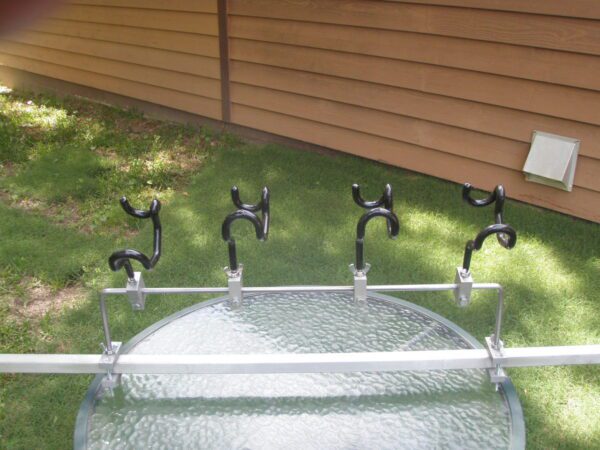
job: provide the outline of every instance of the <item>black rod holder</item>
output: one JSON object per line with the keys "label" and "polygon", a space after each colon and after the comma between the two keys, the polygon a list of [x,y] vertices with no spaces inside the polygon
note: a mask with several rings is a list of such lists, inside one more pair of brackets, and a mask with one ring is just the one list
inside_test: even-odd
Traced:
{"label": "black rod holder", "polygon": [[393,211],[393,198],[391,185],[386,184],[382,195],[378,200],[372,201],[368,201],[363,198],[360,192],[360,186],[357,184],[352,184],[352,195],[355,202],[358,206],[369,210],[359,219],[357,226],[356,250],[355,271],[362,271],[365,269],[364,252],[364,240],[367,222],[376,217],[382,217],[386,218],[388,234],[390,238],[395,239],[399,233],[399,221],[396,215]]}
{"label": "black rod holder", "polygon": [[[261,241],[267,241],[270,224],[270,208],[269,204],[270,198],[270,190],[266,187],[263,188],[260,202],[255,205],[245,204],[241,201],[238,186],[233,186],[231,190],[232,201],[238,210],[228,215],[225,219],[222,225],[222,239],[228,243],[229,259],[230,263],[229,270],[234,273],[238,271],[239,267],[237,259],[236,244],[235,240],[231,234],[231,226],[237,220],[243,219],[251,222],[254,226],[257,239]],[[260,218],[254,213],[259,211],[262,213]]]}
{"label": "black rod holder", "polygon": [[135,209],[129,203],[126,197],[124,196],[120,199],[120,203],[124,211],[131,216],[141,219],[151,218],[153,223],[153,234],[154,240],[152,257],[148,258],[145,254],[133,249],[127,249],[114,252],[109,258],[109,265],[112,271],[117,271],[124,267],[130,280],[134,279],[134,272],[131,264],[131,260],[135,260],[142,264],[145,269],[150,270],[156,265],[160,258],[161,252],[162,230],[159,215],[161,204],[156,198],[151,202],[150,207],[147,211]]}
{"label": "black rod holder", "polygon": [[[368,209],[372,209],[381,207],[390,211],[393,212],[393,199],[392,188],[390,184],[385,185],[383,193],[379,200],[373,201],[368,201],[364,200],[360,192],[360,186],[357,184],[352,184],[352,195],[354,200],[357,205],[363,208]],[[388,219],[387,224],[388,234],[391,239],[392,236],[391,223]]]}
{"label": "black rod holder", "polygon": [[374,208],[363,215],[359,220],[357,227],[356,250],[356,256],[355,267],[357,271],[363,271],[365,267],[364,256],[364,240],[366,228],[366,224],[372,219],[376,217],[385,217],[387,220],[390,238],[395,239],[399,233],[399,222],[397,216],[392,212],[384,208]]}
{"label": "black rod holder", "polygon": [[383,194],[379,200],[373,201],[368,201],[364,200],[361,194],[360,190],[360,186],[357,184],[352,184],[352,195],[354,200],[357,205],[362,207],[366,209],[371,209],[379,207],[382,207],[391,211],[393,211],[393,199],[392,188],[390,184],[385,185]]}
{"label": "black rod holder", "polygon": [[503,185],[497,185],[494,190],[487,198],[481,199],[475,199],[471,197],[471,193],[473,186],[468,183],[464,183],[462,191],[462,199],[473,207],[484,207],[494,203],[494,217],[495,223],[487,227],[478,234],[475,239],[467,242],[463,260],[463,270],[466,274],[469,272],[472,254],[474,250],[480,250],[486,238],[491,235],[495,234],[500,245],[507,249],[511,249],[516,245],[517,237],[516,231],[509,225],[504,223],[504,206],[506,198],[506,193]]}
{"label": "black rod holder", "polygon": [[[506,197],[506,193],[503,185],[497,185],[492,193],[486,199],[475,199],[471,197],[471,193],[473,186],[466,182],[463,186],[462,195],[463,200],[472,206],[477,207],[484,207],[494,203],[494,218],[496,224],[504,224],[504,206]],[[503,247],[508,248],[508,238],[503,232],[496,235],[498,241]]]}
{"label": "black rod holder", "polygon": [[509,250],[516,245],[517,237],[516,231],[509,225],[505,224],[492,224],[477,234],[476,238],[467,242],[465,248],[463,263],[463,270],[468,273],[470,269],[471,258],[474,250],[480,250],[486,238],[493,234],[497,235],[501,233],[505,235],[505,239],[506,245],[502,245]]}

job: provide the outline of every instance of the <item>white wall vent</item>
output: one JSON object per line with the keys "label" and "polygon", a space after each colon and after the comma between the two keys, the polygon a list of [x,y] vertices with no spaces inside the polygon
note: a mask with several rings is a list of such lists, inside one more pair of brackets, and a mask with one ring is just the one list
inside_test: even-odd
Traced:
{"label": "white wall vent", "polygon": [[527,181],[535,182],[561,189],[568,191],[572,190],[580,141],[576,139],[538,131],[533,132],[532,142],[528,156],[523,169]]}

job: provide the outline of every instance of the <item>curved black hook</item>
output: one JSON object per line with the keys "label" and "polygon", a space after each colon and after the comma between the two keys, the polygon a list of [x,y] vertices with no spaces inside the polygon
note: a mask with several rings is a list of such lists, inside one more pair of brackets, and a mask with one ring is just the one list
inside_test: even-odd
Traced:
{"label": "curved black hook", "polygon": [[[473,199],[470,194],[473,188],[472,184],[466,183],[463,185],[462,196],[464,201],[475,207],[483,207],[495,203],[494,212],[495,224],[504,224],[503,214],[506,195],[503,185],[497,185],[492,193],[486,199]],[[505,233],[497,234],[497,240],[504,248],[508,248],[508,238]]]}
{"label": "curved black hook", "polygon": [[[231,195],[234,205],[239,209],[226,217],[222,225],[222,237],[228,244],[230,265],[228,269],[235,273],[238,269],[235,239],[231,236],[231,227],[234,222],[239,219],[244,219],[249,221],[254,225],[257,239],[264,242],[268,237],[270,222],[270,192],[267,187],[263,187],[260,201],[257,205],[245,204],[241,201],[238,186],[233,186],[231,190]],[[254,213],[261,210],[261,219]]]}
{"label": "curved black hook", "polygon": [[359,220],[357,227],[356,250],[356,255],[355,268],[357,271],[361,271],[365,269],[364,256],[364,240],[367,222],[376,217],[382,217],[386,218],[388,225],[390,238],[395,239],[399,233],[399,222],[397,216],[390,210],[383,208],[374,208],[363,215]]}
{"label": "curved black hook", "polygon": [[465,247],[463,262],[463,271],[469,272],[472,254],[474,250],[480,250],[486,238],[493,234],[503,234],[506,238],[506,244],[505,248],[510,249],[516,245],[517,239],[517,233],[510,225],[504,224],[492,224],[479,233],[474,240],[468,241]]}
{"label": "curved black hook", "polygon": [[[373,201],[368,201],[364,200],[360,192],[360,186],[356,183],[352,185],[352,195],[356,204],[361,207],[367,209],[379,208],[381,207],[388,210],[393,213],[393,199],[392,188],[390,184],[385,184],[384,191],[380,199]],[[391,239],[392,236],[392,224],[388,219],[387,226],[388,234]]]}
{"label": "curved black hook", "polygon": [[362,198],[360,191],[360,186],[356,183],[352,185],[352,195],[354,200],[357,205],[362,207],[366,209],[370,209],[379,207],[383,207],[388,210],[393,211],[393,200],[392,189],[390,184],[385,184],[384,192],[380,199],[375,201],[367,201]]}
{"label": "curved black hook", "polygon": [[149,210],[145,211],[136,209],[131,206],[124,195],[120,200],[120,204],[126,213],[134,217],[142,219],[151,218],[153,223],[153,233],[154,237],[153,250],[153,255],[149,259],[145,254],[133,249],[127,249],[114,252],[109,258],[109,266],[113,271],[117,271],[124,267],[129,279],[134,279],[134,272],[131,263],[131,259],[135,260],[141,263],[144,268],[148,270],[152,269],[160,259],[161,253],[162,230],[159,215],[161,207],[160,203],[156,198],[151,202]]}
{"label": "curved black hook", "polygon": [[268,235],[270,220],[270,207],[269,203],[270,199],[270,192],[267,187],[263,187],[261,194],[261,200],[257,205],[245,204],[240,199],[239,189],[237,186],[233,186],[231,190],[231,195],[234,205],[240,210],[252,212],[256,212],[260,210],[262,214],[262,222],[263,232],[265,239]]}

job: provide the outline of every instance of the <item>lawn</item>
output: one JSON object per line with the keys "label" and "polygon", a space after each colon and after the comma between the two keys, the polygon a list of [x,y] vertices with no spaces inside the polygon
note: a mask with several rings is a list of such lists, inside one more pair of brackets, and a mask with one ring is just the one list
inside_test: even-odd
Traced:
{"label": "lawn", "polygon": [[[346,155],[326,155],[297,151],[274,145],[258,146],[208,129],[152,120],[135,111],[122,110],[76,98],[60,99],[0,89],[0,352],[49,352],[98,353],[102,339],[97,290],[104,286],[124,286],[124,273],[111,273],[106,260],[111,252],[126,245],[151,252],[151,224],[125,216],[117,199],[126,194],[134,206],[146,209],[153,196],[162,200],[163,256],[155,270],[144,275],[147,286],[203,286],[226,285],[222,269],[227,263],[227,247],[220,237],[220,224],[232,208],[228,189],[237,183],[245,202],[257,201],[263,184],[271,188],[272,227],[267,243],[257,243],[248,224],[235,224],[239,260],[245,264],[245,285],[351,284],[348,265],[354,258],[355,225],[361,211],[352,202],[350,187],[355,181],[364,186],[365,197],[379,197],[385,183],[392,183],[401,230],[397,241],[387,240],[383,220],[368,225],[365,258],[371,263],[370,284],[452,282],[466,241],[491,222],[491,210],[471,208],[462,202],[459,185]],[[473,257],[472,270],[476,281],[502,283],[506,290],[505,344],[512,346],[559,345],[600,343],[600,225],[508,200],[504,217],[520,233],[517,247],[507,252],[491,240]],[[524,408],[528,448],[600,448],[600,367],[517,369],[510,372]],[[0,377],[0,448],[69,448],[76,415],[91,378],[87,376],[4,375]],[[403,295],[407,299],[444,315],[480,339],[492,333],[495,306],[492,293],[477,293],[468,309],[456,308],[448,293]],[[198,301],[199,297],[148,298],[146,311],[133,313],[125,302],[110,304],[113,339],[124,341],[159,319]]]}

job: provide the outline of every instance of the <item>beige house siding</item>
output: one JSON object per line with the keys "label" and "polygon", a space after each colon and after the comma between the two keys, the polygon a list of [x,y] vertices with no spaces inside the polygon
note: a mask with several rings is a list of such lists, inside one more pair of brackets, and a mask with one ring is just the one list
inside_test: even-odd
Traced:
{"label": "beige house siding", "polygon": [[[228,36],[222,35],[228,50],[228,79],[220,81],[218,1],[169,0],[73,0],[71,5],[31,31],[1,45],[0,61],[8,66],[129,96],[208,117],[222,119],[221,87],[232,123],[351,153],[457,182],[467,181],[487,190],[502,182],[513,198],[600,222],[600,2],[593,0],[429,0],[393,1],[353,0],[221,0]],[[581,149],[572,193],[526,182],[521,170],[527,155],[533,129],[581,139]]]}
{"label": "beige house siding", "polygon": [[69,4],[54,13],[52,17],[21,34],[4,39],[0,47],[0,63],[15,68],[139,99],[217,119],[221,117],[217,0],[178,0],[174,1],[152,0],[72,0]]}

